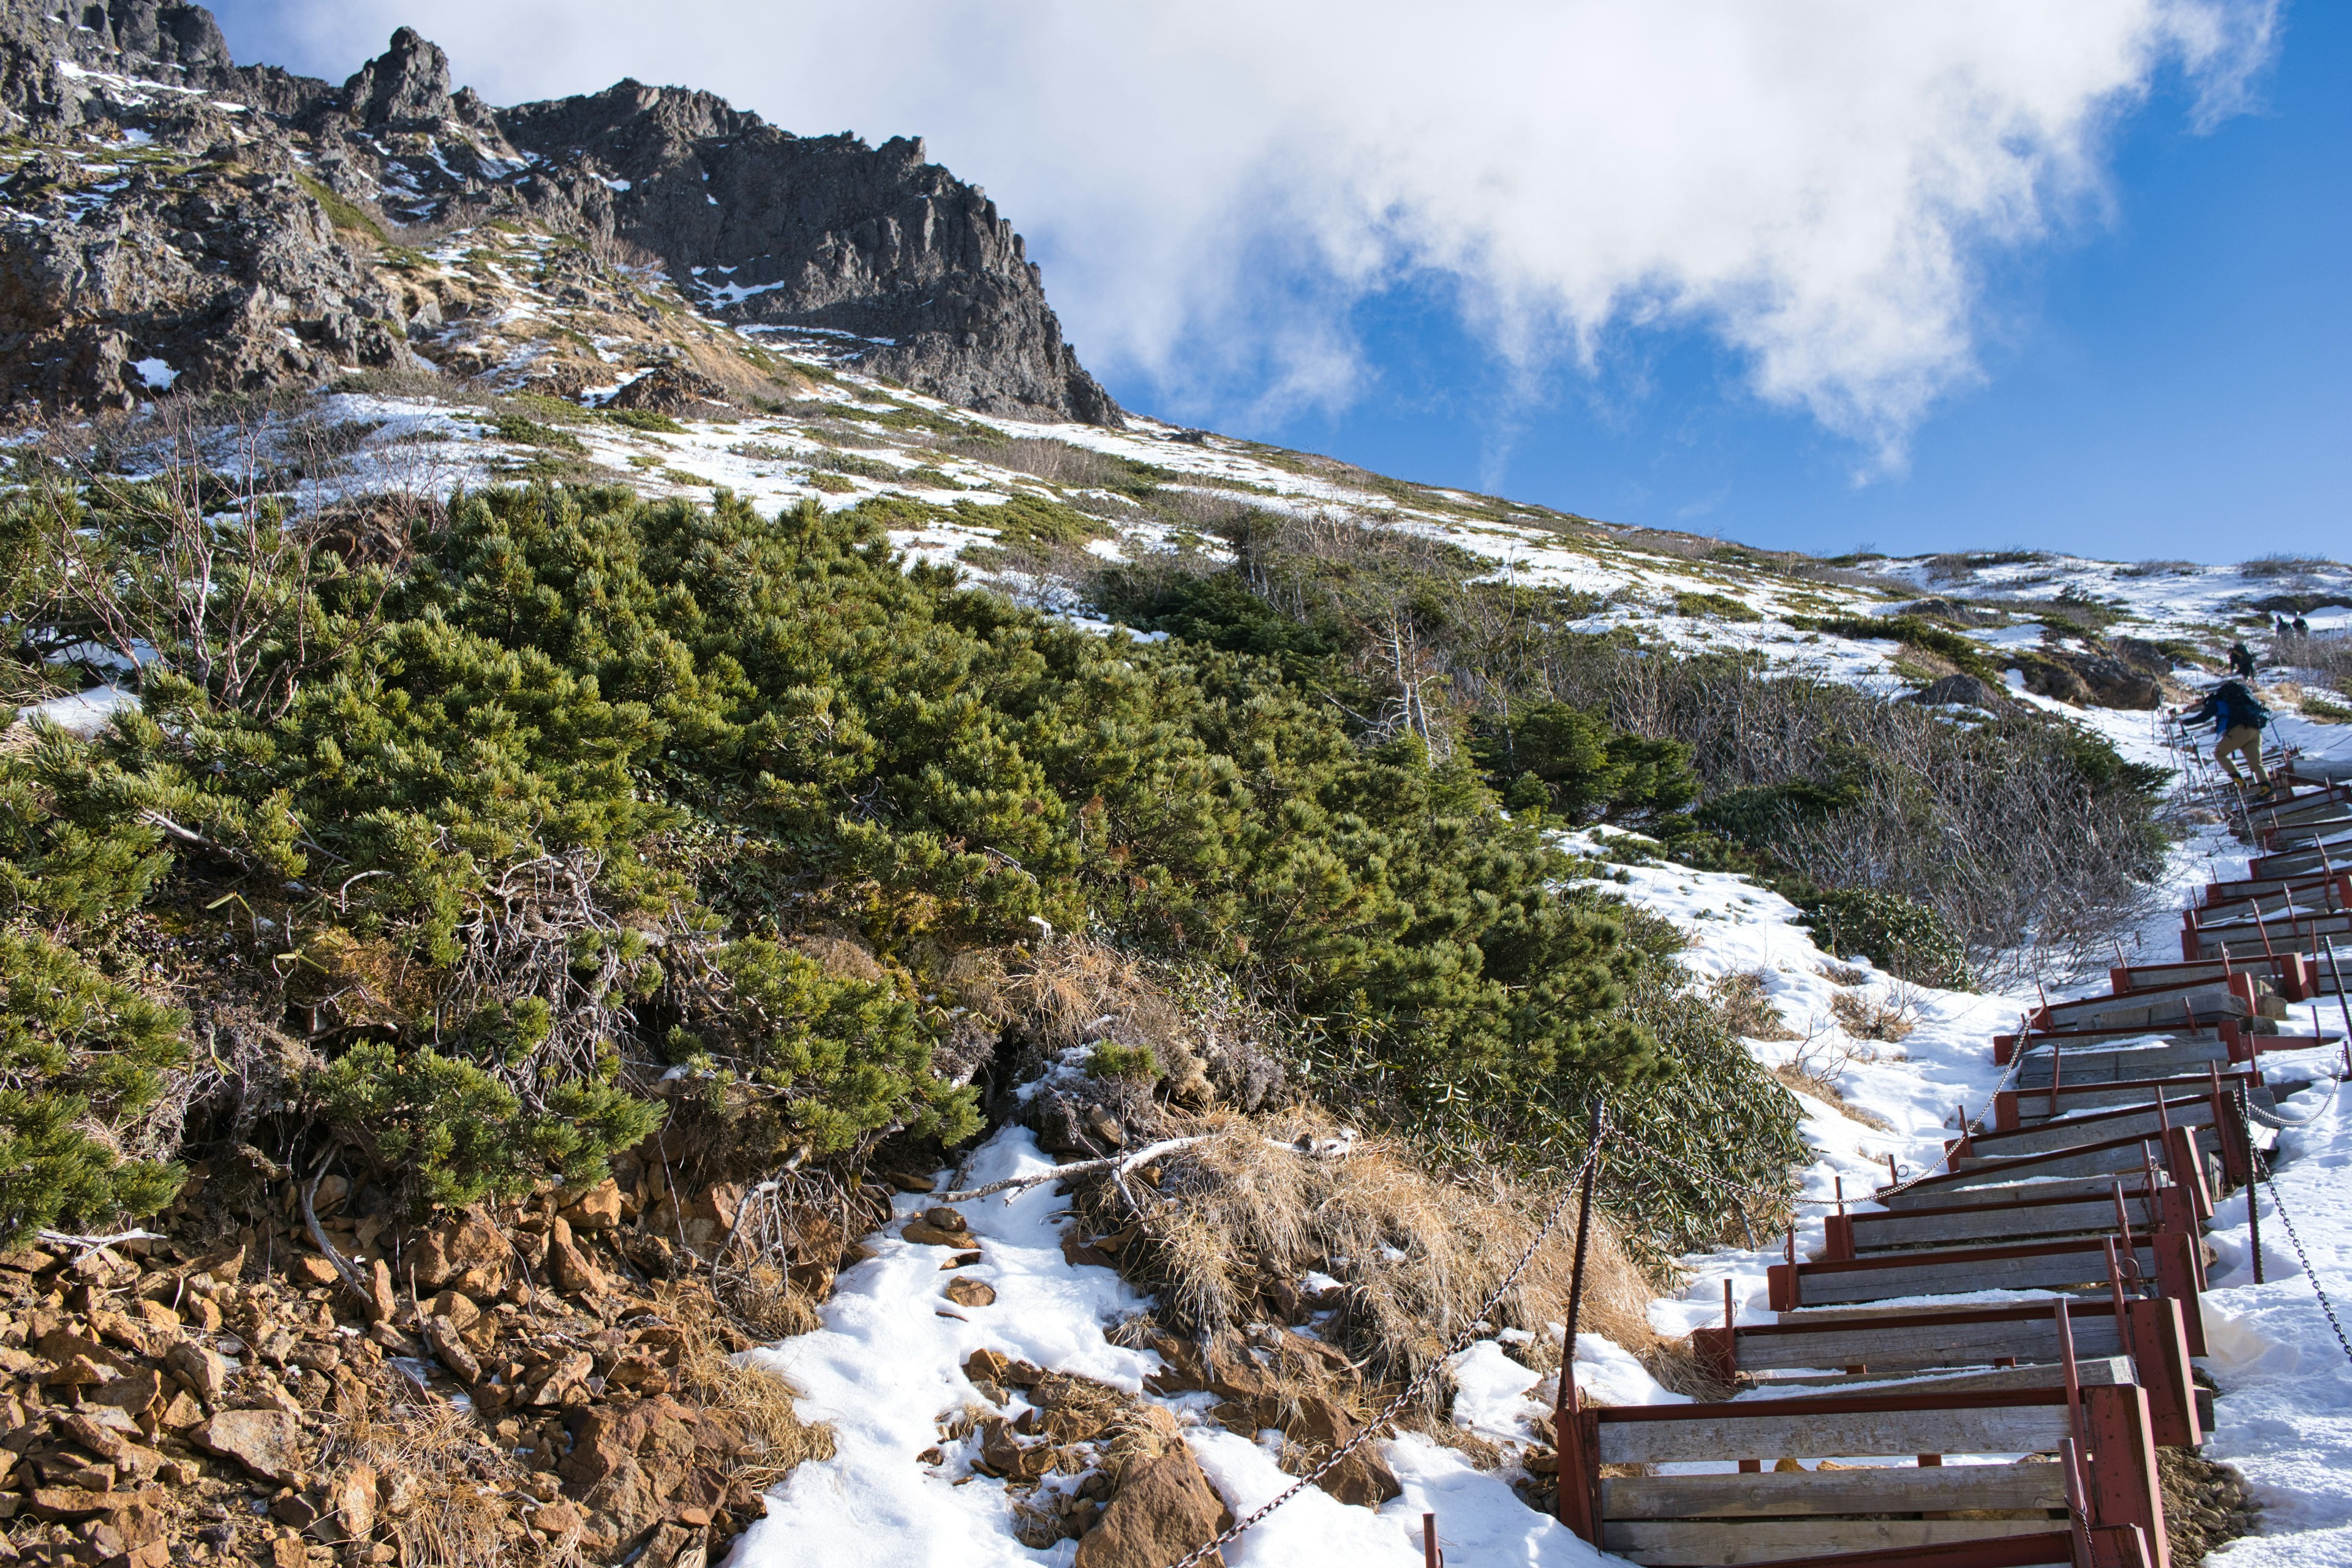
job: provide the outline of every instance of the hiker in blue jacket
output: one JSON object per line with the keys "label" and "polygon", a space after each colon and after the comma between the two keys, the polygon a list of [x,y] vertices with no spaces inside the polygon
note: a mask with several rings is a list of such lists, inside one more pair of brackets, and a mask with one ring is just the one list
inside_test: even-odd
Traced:
{"label": "hiker in blue jacket", "polygon": [[2234,758],[2244,756],[2258,787],[2266,793],[2271,786],[2262,757],[2262,731],[2271,718],[2270,712],[2241,680],[2231,679],[2220,684],[2194,710],[2175,713],[2185,727],[2212,720],[2219,740],[2213,754],[2234,783],[2243,783]]}

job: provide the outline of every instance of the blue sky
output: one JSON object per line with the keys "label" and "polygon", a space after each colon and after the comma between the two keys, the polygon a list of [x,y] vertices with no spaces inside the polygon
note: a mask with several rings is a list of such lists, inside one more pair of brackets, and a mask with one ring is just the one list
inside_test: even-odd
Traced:
{"label": "blue sky", "polygon": [[457,76],[498,103],[597,89],[624,75],[709,88],[793,131],[927,134],[931,156],[994,195],[1045,265],[1049,294],[1087,363],[1129,406],[1422,479],[1491,490],[1596,517],[1827,552],[2033,545],[2115,557],[2230,560],[2283,550],[2344,554],[2352,467],[2352,311],[2344,288],[2352,187],[2352,7],[2310,0],[1992,0],[1927,7],[1829,0],[1457,0],[1438,25],[1419,0],[1356,0],[1340,29],[1319,6],[1248,0],[1108,7],[1086,0],[906,0],[887,15],[819,0],[657,12],[630,0],[234,0],[216,7],[237,56],[340,79],[409,22],[450,50]]}
{"label": "blue sky", "polygon": [[1700,329],[1621,333],[1595,376],[1554,374],[1539,404],[1515,397],[1440,295],[1403,289],[1366,302],[1358,314],[1381,373],[1379,390],[1339,417],[1299,416],[1251,425],[1248,434],[1407,476],[1475,484],[1594,516],[1818,552],[2030,546],[2116,557],[2232,561],[2277,551],[2352,556],[2352,5],[2304,3],[2290,9],[2276,64],[2258,79],[2252,109],[2197,135],[2177,79],[2116,126],[2110,210],[1995,268],[1988,290],[1981,383],[1947,394],[1913,434],[1906,470],[1857,485],[1855,445],[1747,391],[1738,357]]}

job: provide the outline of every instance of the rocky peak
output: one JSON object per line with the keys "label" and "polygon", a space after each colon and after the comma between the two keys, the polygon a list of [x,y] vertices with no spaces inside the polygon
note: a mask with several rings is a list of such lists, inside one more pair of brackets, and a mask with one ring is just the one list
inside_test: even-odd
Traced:
{"label": "rocky peak", "polygon": [[366,130],[419,131],[431,129],[452,118],[449,64],[444,50],[404,26],[393,33],[387,51],[365,65],[345,83],[345,101],[350,114]]}
{"label": "rocky peak", "polygon": [[232,68],[228,47],[211,13],[203,6],[160,0],[108,0],[104,3],[58,3],[55,0],[6,0],[5,11],[11,24],[26,25],[49,33],[67,56],[86,68],[119,71],[134,65],[139,74],[180,73],[207,84]]}
{"label": "rocky peak", "polygon": [[[928,161],[921,139],[900,136],[874,148],[851,134],[798,137],[706,92],[625,80],[599,93],[495,110],[452,84],[446,54],[407,26],[340,89],[266,67],[236,68],[208,11],[163,0],[110,0],[58,15],[53,0],[0,0],[0,117],[33,128],[79,167],[131,176],[119,182],[42,180],[0,205],[0,391],[58,405],[124,404],[167,384],[182,391],[257,390],[353,363],[435,363],[429,341],[409,343],[388,323],[408,321],[378,246],[419,225],[440,237],[497,218],[597,247],[617,242],[658,258],[682,296],[706,317],[987,413],[1118,425],[1122,415],[1066,344],[1022,239],[982,191]],[[43,149],[0,153],[0,183]],[[167,146],[192,156],[142,165],[139,148]],[[202,93],[157,93],[157,81]]]}

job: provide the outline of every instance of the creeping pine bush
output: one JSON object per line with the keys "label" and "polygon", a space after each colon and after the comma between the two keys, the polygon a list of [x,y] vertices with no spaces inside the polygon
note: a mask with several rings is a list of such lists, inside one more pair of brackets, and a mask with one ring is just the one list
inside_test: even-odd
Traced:
{"label": "creeping pine bush", "polygon": [[156,828],[62,797],[54,785],[72,773],[72,744],[53,731],[7,756],[0,779],[0,1247],[13,1246],[41,1228],[98,1225],[121,1213],[151,1213],[176,1191],[181,1173],[166,1162],[123,1156],[172,1073],[184,1062],[184,1016],[106,972],[105,934],[114,919],[137,903],[168,866]]}
{"label": "creeping pine bush", "polygon": [[[148,645],[139,710],[90,744],[49,735],[33,753],[0,755],[0,800],[40,800],[6,827],[7,889],[26,910],[102,905],[160,952],[241,955],[185,994],[190,1005],[271,1021],[295,1069],[282,1094],[237,1067],[188,1081],[192,1135],[235,1131],[309,1161],[326,1145],[421,1204],[455,1203],[551,1178],[586,1182],[656,1122],[651,1084],[681,1068],[709,1159],[853,1161],[898,1129],[960,1141],[977,1130],[977,1096],[933,1066],[950,1020],[929,999],[958,955],[1089,931],[1139,953],[1221,971],[1322,1049],[1364,1063],[1402,1114],[1468,1106],[1490,1132],[1547,1128],[1592,1084],[1633,1079],[1659,1061],[1652,1031],[1622,1009],[1633,965],[1616,914],[1559,897],[1568,865],[1531,822],[1512,820],[1472,759],[1418,732],[1363,733],[1280,662],[1238,647],[1099,639],[893,557],[885,530],[900,500],[761,516],[738,499],[648,503],[623,490],[534,486],[462,495],[416,522],[365,572],[167,489],[29,488],[10,503],[47,553],[10,573],[9,626]],[[29,1138],[78,1096],[111,1116],[150,1090],[100,1068],[135,1056],[168,1076],[179,1026],[124,1003],[39,1037],[59,1068],[20,1077]],[[271,609],[225,658],[217,617],[190,616],[172,560],[259,581]],[[850,933],[878,960],[861,976],[834,973],[793,945],[808,932]],[[24,963],[99,964],[100,935],[67,930]],[[104,1198],[134,1211],[156,1194],[131,1164]]]}
{"label": "creeping pine bush", "polygon": [[1951,989],[1970,989],[1973,984],[1963,944],[1948,924],[1934,910],[1892,891],[1856,888],[1824,891],[1800,900],[1803,921],[1822,950],[1839,957],[1862,957],[1888,973],[1916,983]]}

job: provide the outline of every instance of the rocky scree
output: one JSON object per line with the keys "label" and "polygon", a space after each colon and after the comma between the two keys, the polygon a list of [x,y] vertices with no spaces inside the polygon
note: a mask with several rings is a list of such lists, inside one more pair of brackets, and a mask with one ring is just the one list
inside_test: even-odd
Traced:
{"label": "rocky scree", "polygon": [[[313,1247],[294,1185],[197,1165],[157,1238],[84,1250],[21,1248],[0,1258],[0,1561],[161,1568],[164,1563],[620,1562],[672,1568],[718,1560],[734,1533],[765,1510],[761,1493],[801,1458],[826,1451],[824,1434],[798,1427],[782,1381],[727,1359],[754,1342],[730,1322],[687,1242],[714,1249],[741,1202],[740,1188],[670,1193],[657,1157],[626,1157],[598,1188],[452,1215],[425,1229],[347,1211],[353,1194],[330,1175],[316,1194],[331,1256]],[[841,1258],[835,1247],[806,1282],[822,1292]]]}

